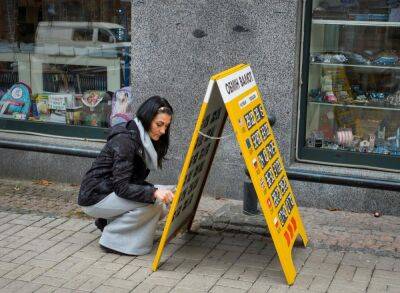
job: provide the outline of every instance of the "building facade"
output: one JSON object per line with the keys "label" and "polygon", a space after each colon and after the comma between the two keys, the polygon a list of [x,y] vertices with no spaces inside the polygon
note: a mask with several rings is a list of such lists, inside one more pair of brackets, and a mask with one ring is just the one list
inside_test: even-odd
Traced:
{"label": "building facade", "polygon": [[[66,1],[61,7],[57,1],[8,1],[4,8],[9,18],[2,28],[3,47],[1,61],[0,84],[5,93],[0,103],[18,81],[24,81],[32,91],[29,112],[5,110],[0,120],[1,154],[1,176],[20,178],[44,178],[69,182],[78,182],[103,144],[110,118],[113,93],[130,83],[134,108],[149,96],[157,94],[167,98],[174,107],[171,145],[168,159],[163,170],[151,176],[152,181],[172,184],[177,181],[210,76],[240,63],[250,63],[263,97],[268,114],[276,117],[274,131],[300,205],[359,211],[380,211],[398,216],[400,176],[400,89],[399,85],[400,63],[400,9],[396,3],[389,4],[385,1],[215,1]],[[206,186],[207,194],[241,199],[245,177],[243,160],[231,128],[227,122]],[[17,32],[19,23],[33,23],[34,36],[22,38]],[[35,6],[36,14],[22,6]],[[81,7],[80,14],[67,7]],[[132,46],[126,48],[128,40]]]}

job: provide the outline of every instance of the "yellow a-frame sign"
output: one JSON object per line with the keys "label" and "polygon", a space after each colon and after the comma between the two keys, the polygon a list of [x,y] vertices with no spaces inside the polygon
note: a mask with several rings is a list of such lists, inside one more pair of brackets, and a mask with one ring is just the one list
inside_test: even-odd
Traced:
{"label": "yellow a-frame sign", "polygon": [[162,253],[166,243],[172,239],[180,229],[190,229],[219,141],[215,138],[221,135],[227,116],[229,117],[258,198],[259,202],[280,261],[288,284],[293,284],[296,276],[296,269],[293,263],[291,252],[295,239],[300,235],[305,246],[308,241],[305,229],[300,216],[298,207],[287,176],[277,144],[270,126],[264,105],[252,71],[249,65],[241,64],[214,76],[210,80],[181,173],[174,198],[153,264],[153,270],[157,270]]}

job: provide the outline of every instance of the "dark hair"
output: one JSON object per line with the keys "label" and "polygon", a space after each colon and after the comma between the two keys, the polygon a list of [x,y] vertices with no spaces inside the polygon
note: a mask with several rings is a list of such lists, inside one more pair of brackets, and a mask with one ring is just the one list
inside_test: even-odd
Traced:
{"label": "dark hair", "polygon": [[[151,124],[153,120],[157,114],[164,113],[173,116],[173,110],[171,106],[167,100],[158,96],[152,96],[143,103],[141,104],[136,113],[136,117],[140,120],[144,128],[147,132],[150,130]],[[159,141],[152,141],[153,144],[158,156],[158,165],[161,169],[162,165],[162,161],[165,157],[169,147],[170,128],[168,127],[164,135],[160,136]]]}

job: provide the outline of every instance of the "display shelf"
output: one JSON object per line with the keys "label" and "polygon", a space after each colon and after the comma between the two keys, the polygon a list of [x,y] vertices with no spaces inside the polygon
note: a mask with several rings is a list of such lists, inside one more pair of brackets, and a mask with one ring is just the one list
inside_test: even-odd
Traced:
{"label": "display shelf", "polygon": [[383,110],[396,111],[400,111],[400,108],[394,108],[384,107],[374,106],[362,105],[346,104],[334,103],[316,102],[312,101],[308,101],[309,104],[316,105],[320,105],[336,107],[341,107],[358,108],[362,108],[376,110]]}
{"label": "display shelf", "polygon": [[388,27],[400,27],[400,22],[393,22],[373,21],[362,21],[344,20],[340,20],[320,19],[312,19],[312,24],[325,25],[334,25],[355,26],[367,26]]}
{"label": "display shelf", "polygon": [[367,68],[365,69],[387,69],[400,70],[400,66],[388,66],[372,65],[354,64],[333,63],[312,62],[310,62],[310,66],[311,65],[328,66],[337,67],[341,66],[346,67]]}

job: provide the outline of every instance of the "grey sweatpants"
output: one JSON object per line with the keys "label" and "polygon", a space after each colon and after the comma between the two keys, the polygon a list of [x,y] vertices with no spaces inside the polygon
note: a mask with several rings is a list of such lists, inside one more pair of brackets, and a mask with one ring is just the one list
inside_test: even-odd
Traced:
{"label": "grey sweatpants", "polygon": [[155,231],[163,211],[163,207],[161,203],[149,204],[132,201],[118,197],[115,193],[112,193],[95,205],[85,207],[81,207],[86,214],[96,218],[104,218],[108,220],[108,224],[104,229],[99,242],[103,246],[126,254],[135,255],[141,255],[149,253],[152,249]]}

